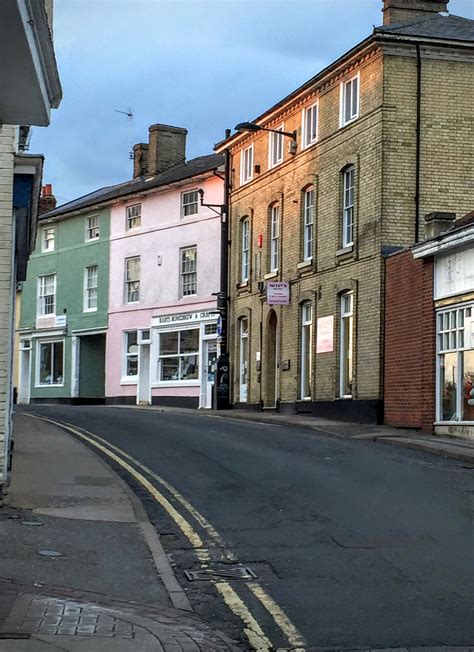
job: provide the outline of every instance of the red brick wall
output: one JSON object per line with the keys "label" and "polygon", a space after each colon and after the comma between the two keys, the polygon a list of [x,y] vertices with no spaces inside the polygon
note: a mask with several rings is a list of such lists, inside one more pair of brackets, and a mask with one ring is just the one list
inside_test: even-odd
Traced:
{"label": "red brick wall", "polygon": [[385,356],[384,379],[384,420],[386,424],[399,427],[409,427],[432,431],[435,418],[435,359],[436,355],[435,336],[435,316],[433,300],[433,259],[414,260],[410,251],[404,251],[386,258],[385,313]]}

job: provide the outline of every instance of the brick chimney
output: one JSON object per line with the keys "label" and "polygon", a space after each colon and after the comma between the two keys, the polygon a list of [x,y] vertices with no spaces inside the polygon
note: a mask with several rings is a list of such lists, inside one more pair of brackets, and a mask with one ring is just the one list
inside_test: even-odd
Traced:
{"label": "brick chimney", "polygon": [[397,23],[407,22],[424,16],[427,17],[433,14],[441,12],[447,12],[449,0],[382,0],[384,5],[383,9],[384,25],[389,25]]}
{"label": "brick chimney", "polygon": [[144,143],[140,143],[133,146],[133,177],[136,178],[140,176],[148,176],[148,165],[149,145]]}
{"label": "brick chimney", "polygon": [[52,192],[52,184],[47,184],[42,187],[42,191],[38,206],[38,214],[40,215],[54,209],[56,207],[57,201],[55,197]]}
{"label": "brick chimney", "polygon": [[160,124],[154,124],[149,127],[148,166],[148,174],[151,176],[158,174],[180,163],[185,162],[186,140],[187,130],[183,128]]}
{"label": "brick chimney", "polygon": [[452,227],[456,217],[456,213],[444,212],[433,212],[425,215],[425,238],[430,239],[428,238],[436,237],[447,230]]}

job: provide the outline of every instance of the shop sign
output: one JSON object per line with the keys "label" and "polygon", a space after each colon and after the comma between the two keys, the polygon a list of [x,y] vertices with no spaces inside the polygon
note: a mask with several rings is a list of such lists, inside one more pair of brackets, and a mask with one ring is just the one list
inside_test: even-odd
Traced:
{"label": "shop sign", "polygon": [[64,315],[56,315],[55,319],[55,323],[56,327],[65,327],[67,323],[67,315],[63,314]]}
{"label": "shop sign", "polygon": [[317,319],[317,353],[332,352],[334,347],[334,315],[323,317]]}
{"label": "shop sign", "polygon": [[198,311],[196,312],[183,313],[175,314],[154,316],[153,318],[155,327],[156,326],[198,322],[204,320],[215,318],[216,313],[211,311]]}
{"label": "shop sign", "polygon": [[290,289],[289,282],[285,281],[269,281],[267,284],[267,305],[289,305],[290,301]]}

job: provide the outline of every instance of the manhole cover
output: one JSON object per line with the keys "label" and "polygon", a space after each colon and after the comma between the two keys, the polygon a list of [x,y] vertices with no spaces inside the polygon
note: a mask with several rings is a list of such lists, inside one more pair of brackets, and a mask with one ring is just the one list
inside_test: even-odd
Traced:
{"label": "manhole cover", "polygon": [[215,568],[208,568],[192,571],[184,571],[186,577],[189,581],[208,580],[218,578],[223,578],[233,580],[240,580],[255,579],[257,576],[252,570],[244,566],[233,566],[235,567]]}
{"label": "manhole cover", "polygon": [[38,553],[39,554],[43,556],[52,557],[58,557],[62,556],[62,553],[53,550],[45,549],[43,550],[39,550]]}

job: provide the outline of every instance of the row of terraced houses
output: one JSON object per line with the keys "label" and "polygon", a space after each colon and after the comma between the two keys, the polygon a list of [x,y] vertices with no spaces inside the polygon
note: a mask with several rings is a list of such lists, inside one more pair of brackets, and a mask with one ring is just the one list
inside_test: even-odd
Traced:
{"label": "row of terraced houses", "polygon": [[[22,290],[18,387],[19,401],[95,401],[211,407],[218,353],[228,352],[230,363],[230,400],[233,406],[434,429],[470,437],[474,424],[474,291],[472,243],[474,195],[473,171],[474,81],[474,20],[448,14],[448,0],[383,0],[383,25],[296,90],[216,145],[215,153],[185,161],[186,129],[159,124],[149,127],[149,142],[135,145],[133,180],[97,191],[45,213]],[[217,303],[221,254],[228,260],[224,341]],[[221,229],[227,234],[227,247],[221,248]]]}

